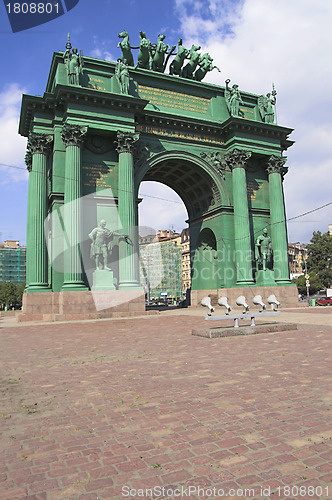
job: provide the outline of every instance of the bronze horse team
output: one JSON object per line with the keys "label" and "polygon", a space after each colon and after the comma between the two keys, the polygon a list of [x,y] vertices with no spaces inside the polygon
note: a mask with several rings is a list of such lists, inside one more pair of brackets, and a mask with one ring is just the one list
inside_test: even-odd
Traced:
{"label": "bronze horse team", "polygon": [[[185,48],[181,37],[178,42],[178,47],[176,52],[176,45],[170,46],[164,42],[165,35],[159,35],[157,43],[153,44],[146,36],[145,32],[140,31],[140,45],[136,47],[130,45],[129,36],[128,31],[124,30],[117,36],[122,39],[117,46],[121,48],[122,54],[121,61],[128,66],[160,72],[165,72],[167,64],[171,55],[175,55],[170,65],[169,69],[170,75],[177,75],[186,78],[201,81],[209,71],[216,69],[220,71],[218,67],[213,65],[213,58],[207,53],[202,55],[198,52],[201,47],[194,45],[189,49]],[[137,59],[137,63],[135,66],[132,49],[139,49]],[[188,60],[187,64],[184,63]]]}

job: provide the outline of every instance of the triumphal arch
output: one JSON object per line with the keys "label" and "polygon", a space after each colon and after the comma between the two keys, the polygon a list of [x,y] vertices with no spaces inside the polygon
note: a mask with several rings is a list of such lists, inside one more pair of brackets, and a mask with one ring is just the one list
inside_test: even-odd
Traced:
{"label": "triumphal arch", "polygon": [[[283,182],[287,169],[284,153],[292,143],[288,137],[293,130],[277,124],[275,115],[276,93],[250,94],[226,77],[223,87],[203,82],[208,71],[219,71],[210,55],[201,53],[200,46],[184,47],[182,39],[174,46],[167,45],[162,34],[154,44],[142,30],[132,44],[128,32],[124,31],[119,34],[119,60],[112,62],[84,56],[68,40],[65,51],[54,53],[44,96],[23,95],[19,132],[28,138],[26,161],[29,174],[27,237],[27,285],[24,297],[24,312],[27,318],[62,319],[130,314],[144,310],[144,291],[139,279],[138,211],[140,183],[144,180],[157,181],[175,189],[186,206],[190,231],[192,277],[192,303],[196,304],[206,294],[249,295],[275,293],[283,304],[295,304],[297,295],[289,275]],[[159,225],[151,213],[151,225]]]}

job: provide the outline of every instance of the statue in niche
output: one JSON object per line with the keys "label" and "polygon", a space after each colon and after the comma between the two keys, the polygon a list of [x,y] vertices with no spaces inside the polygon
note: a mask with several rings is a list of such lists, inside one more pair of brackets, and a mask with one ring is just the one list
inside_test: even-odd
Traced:
{"label": "statue in niche", "polygon": [[198,81],[202,81],[205,76],[206,76],[207,72],[214,70],[212,69],[217,69],[219,73],[221,71],[217,66],[213,66],[213,58],[207,53],[205,53],[201,58],[200,62],[199,63],[199,67],[196,71],[194,75],[195,80]]}
{"label": "statue in niche", "polygon": [[68,83],[71,85],[79,85],[79,78],[82,73],[83,75],[83,62],[81,50],[79,54],[77,48],[72,48],[72,45],[70,41],[70,35],[68,32],[68,40],[66,44],[66,50],[63,57],[66,65],[68,78]]}
{"label": "statue in niche", "polygon": [[274,88],[274,86],[273,85],[272,96],[271,98],[271,93],[267,93],[266,96],[262,95],[261,94],[258,98],[258,106],[262,119],[265,123],[273,124],[275,115],[274,108],[276,104],[276,97],[277,93]]}
{"label": "statue in niche", "polygon": [[268,235],[267,229],[265,228],[262,234],[257,238],[256,243],[256,258],[259,268],[260,266],[264,272],[272,267],[272,246],[271,239]]}
{"label": "statue in niche", "polygon": [[90,248],[90,256],[95,262],[96,266],[96,270],[112,270],[107,266],[108,260],[108,256],[112,253],[113,245],[113,240],[114,236],[118,236],[119,238],[124,239],[127,243],[131,245],[133,244],[131,240],[128,235],[121,234],[113,232],[106,227],[106,222],[103,218],[99,224],[99,226],[95,228],[90,232],[89,237],[92,242]]}
{"label": "statue in niche", "polygon": [[170,65],[169,69],[169,73],[172,75],[181,75],[182,67],[186,58],[188,58],[189,54],[189,50],[183,46],[183,40],[181,37],[178,42],[178,50],[173,60]]}
{"label": "statue in niche", "polygon": [[126,59],[122,59],[118,58],[117,63],[115,71],[115,75],[119,84],[121,93],[124,94],[128,95],[129,93],[129,86],[130,80],[129,73],[129,69],[126,63],[127,63]]}
{"label": "statue in niche", "polygon": [[232,116],[239,117],[240,115],[240,104],[244,104],[237,84],[234,84],[231,88],[229,87],[230,79],[225,80],[226,87],[225,92],[225,98],[227,107],[231,115]]}

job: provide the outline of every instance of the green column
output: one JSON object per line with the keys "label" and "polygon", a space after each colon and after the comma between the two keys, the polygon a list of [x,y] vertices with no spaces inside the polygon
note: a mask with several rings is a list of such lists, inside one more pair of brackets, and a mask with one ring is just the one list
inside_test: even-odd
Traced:
{"label": "green column", "polygon": [[126,241],[125,239],[121,239],[119,246],[119,289],[135,288],[139,287],[139,281],[137,265],[137,242],[138,238],[135,213],[136,207],[134,187],[133,162],[133,152],[134,144],[138,139],[138,135],[128,132],[117,132],[117,150],[119,154],[119,184],[118,203],[119,217],[122,224],[123,233],[129,236],[130,242]]}
{"label": "green column", "polygon": [[26,263],[27,269],[27,292],[36,292],[49,291],[48,274],[48,265],[47,248],[44,227],[44,223],[47,216],[47,157],[49,153],[53,139],[53,135],[31,133],[29,137],[26,161],[30,170],[29,177],[27,220],[27,259]]}
{"label": "green column", "polygon": [[278,157],[273,155],[269,158],[267,166],[269,185],[270,209],[271,234],[273,254],[273,265],[275,281],[280,285],[286,285],[290,284],[288,253],[288,244],[285,209],[282,181],[282,176],[285,171],[284,163],[286,158]]}
{"label": "green column", "polygon": [[246,164],[251,155],[250,151],[235,149],[225,157],[226,162],[232,171],[233,198],[234,212],[234,227],[235,249],[236,268],[237,278],[236,282],[238,286],[248,286],[254,284],[252,268],[252,253],[250,231],[246,176]]}
{"label": "green column", "polygon": [[66,147],[65,168],[65,182],[64,205],[63,211],[64,217],[64,244],[65,248],[64,257],[64,282],[62,287],[62,291],[88,290],[83,278],[83,267],[81,249],[82,234],[81,221],[81,202],[82,192],[81,169],[81,150],[88,128],[82,126],[65,124],[60,135]]}

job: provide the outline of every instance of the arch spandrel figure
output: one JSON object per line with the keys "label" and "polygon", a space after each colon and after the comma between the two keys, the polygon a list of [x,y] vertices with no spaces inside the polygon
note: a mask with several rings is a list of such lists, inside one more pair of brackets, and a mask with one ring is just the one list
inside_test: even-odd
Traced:
{"label": "arch spandrel figure", "polygon": [[272,255],[273,253],[271,239],[268,235],[267,229],[265,228],[260,236],[256,239],[256,259],[259,267],[264,271],[272,267]]}

